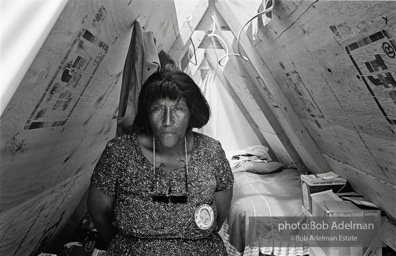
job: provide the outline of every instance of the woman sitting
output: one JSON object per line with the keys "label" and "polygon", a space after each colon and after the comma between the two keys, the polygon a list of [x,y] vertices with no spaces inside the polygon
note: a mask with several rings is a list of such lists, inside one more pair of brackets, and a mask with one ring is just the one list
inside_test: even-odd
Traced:
{"label": "woman sitting", "polygon": [[[109,141],[92,175],[88,203],[88,208],[99,234],[108,246],[107,255],[228,255],[218,232],[227,215],[232,195],[233,176],[224,152],[219,142],[209,137],[192,131],[193,128],[200,128],[208,122],[210,114],[210,108],[200,89],[188,75],[180,71],[158,71],[149,77],[142,87],[139,97],[138,110],[131,133]],[[209,215],[204,219],[200,219],[203,213]]]}

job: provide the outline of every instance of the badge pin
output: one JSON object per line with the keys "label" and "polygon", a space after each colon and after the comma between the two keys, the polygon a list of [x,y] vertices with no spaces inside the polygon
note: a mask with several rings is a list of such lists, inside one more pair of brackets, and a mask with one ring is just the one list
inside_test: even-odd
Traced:
{"label": "badge pin", "polygon": [[203,204],[196,209],[195,214],[195,222],[198,227],[202,230],[206,230],[210,228],[213,225],[214,221],[214,212],[211,206],[207,204]]}

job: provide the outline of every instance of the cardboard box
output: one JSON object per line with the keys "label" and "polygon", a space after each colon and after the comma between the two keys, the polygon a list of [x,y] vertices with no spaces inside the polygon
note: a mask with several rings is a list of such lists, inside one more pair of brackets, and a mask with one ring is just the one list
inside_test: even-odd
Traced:
{"label": "cardboard box", "polygon": [[327,205],[330,202],[343,202],[341,198],[336,195],[332,190],[325,190],[327,191],[323,191],[311,194],[311,212],[313,216],[328,216],[327,213],[328,208]]}
{"label": "cardboard box", "polygon": [[319,192],[311,194],[312,202],[312,215],[315,216],[367,216],[380,217],[382,212],[378,209],[364,207],[360,207],[357,205],[350,201],[344,201],[331,190]]}
{"label": "cardboard box", "polygon": [[[378,209],[363,207],[357,205],[350,201],[344,201],[331,190],[328,190],[312,194],[312,209],[313,213],[312,216],[318,216],[327,217],[329,228],[323,231],[319,229],[318,233],[322,234],[326,237],[336,237],[348,235],[344,237],[352,237],[347,234],[351,234],[356,237],[360,235],[359,240],[348,242],[348,246],[340,246],[339,244],[330,242],[321,248],[326,255],[343,255],[347,256],[362,255],[376,235],[375,230],[371,233],[366,233],[362,236],[364,229],[359,230],[359,229],[354,230],[352,224],[356,224],[363,223],[364,220],[369,222],[364,223],[371,223],[372,220],[374,225],[379,225],[380,218],[375,218],[381,216],[381,211]],[[332,217],[353,217],[351,218],[334,218]],[[352,230],[349,233],[344,231]],[[361,240],[363,236],[365,239]],[[333,226],[335,224],[338,226]]]}
{"label": "cardboard box", "polygon": [[310,175],[301,175],[302,187],[302,197],[303,205],[312,215],[312,203],[311,194],[323,191],[330,190],[334,192],[338,192],[346,186],[346,180],[341,178],[331,178],[333,179],[323,178],[326,176]]}
{"label": "cardboard box", "polygon": [[[344,203],[347,203],[348,207],[350,202],[344,202],[339,198],[334,198],[331,189],[329,194],[328,191],[312,194],[313,212],[313,216],[320,216],[333,217],[339,214],[342,216],[347,212],[350,213],[347,209],[340,209]],[[340,246],[330,241],[326,243],[326,245],[321,244],[321,250],[326,256],[339,255],[348,256],[363,255],[361,245],[356,247],[361,251],[356,254],[351,253],[352,248],[345,246]],[[315,235],[327,237],[337,237],[339,232],[333,232],[330,228],[323,230],[313,230],[311,235]],[[329,217],[327,222],[330,226],[330,218]],[[322,200],[329,200],[327,201],[320,201]],[[333,207],[337,209],[335,211]],[[353,250],[355,251],[355,246]],[[335,199],[332,201],[330,200]]]}

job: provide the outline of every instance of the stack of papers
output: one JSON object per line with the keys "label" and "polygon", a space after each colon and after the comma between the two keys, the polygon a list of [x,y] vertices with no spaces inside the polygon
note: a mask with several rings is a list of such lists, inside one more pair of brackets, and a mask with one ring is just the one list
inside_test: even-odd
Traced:
{"label": "stack of papers", "polygon": [[319,174],[303,175],[302,178],[307,184],[311,185],[330,184],[346,184],[346,179],[345,179],[341,177],[337,174],[333,172],[328,172]]}

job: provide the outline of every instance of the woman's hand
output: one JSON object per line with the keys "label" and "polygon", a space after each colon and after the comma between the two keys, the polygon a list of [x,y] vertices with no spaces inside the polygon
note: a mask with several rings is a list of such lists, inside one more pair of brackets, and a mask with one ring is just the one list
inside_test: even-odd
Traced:
{"label": "woman's hand", "polygon": [[98,189],[93,185],[91,185],[89,190],[88,199],[88,210],[93,221],[95,227],[98,231],[100,237],[104,244],[98,249],[102,249],[106,250],[109,244],[116,234],[116,230],[112,224],[113,216],[113,210],[115,199],[114,197],[110,197],[106,195]]}

